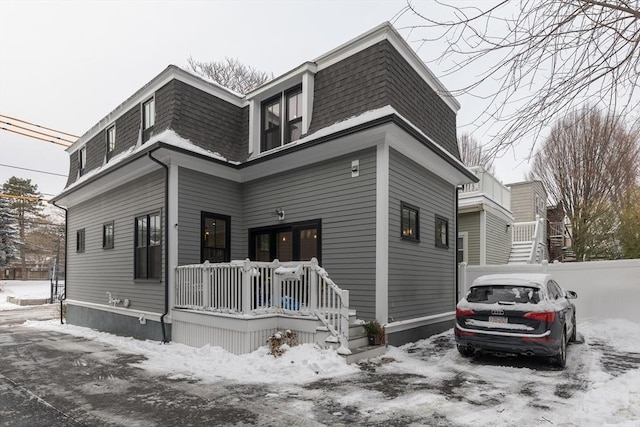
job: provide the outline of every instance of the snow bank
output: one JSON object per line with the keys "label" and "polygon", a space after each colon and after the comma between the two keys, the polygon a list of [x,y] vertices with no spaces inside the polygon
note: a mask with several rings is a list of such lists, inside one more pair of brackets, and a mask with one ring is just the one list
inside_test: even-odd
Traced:
{"label": "snow bank", "polygon": [[51,290],[49,281],[22,281],[16,280],[8,281],[0,281],[0,311],[17,309],[25,307],[6,302],[7,296],[12,296],[21,299],[38,299],[49,298]]}

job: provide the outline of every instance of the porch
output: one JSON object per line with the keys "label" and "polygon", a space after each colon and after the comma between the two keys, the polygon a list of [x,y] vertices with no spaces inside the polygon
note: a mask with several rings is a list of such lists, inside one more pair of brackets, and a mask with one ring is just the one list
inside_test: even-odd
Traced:
{"label": "porch", "polygon": [[314,258],[306,262],[255,262],[248,260],[212,264],[208,263],[180,266],[176,268],[175,291],[172,318],[172,337],[173,341],[196,347],[207,345],[219,346],[235,354],[249,353],[266,344],[268,338],[278,331],[291,330],[297,333],[299,343],[315,343],[322,346],[333,346],[350,361],[355,361],[353,354],[365,353],[364,358],[383,353],[379,349],[372,355],[360,322],[356,320],[354,311],[349,309],[349,292],[339,288]]}

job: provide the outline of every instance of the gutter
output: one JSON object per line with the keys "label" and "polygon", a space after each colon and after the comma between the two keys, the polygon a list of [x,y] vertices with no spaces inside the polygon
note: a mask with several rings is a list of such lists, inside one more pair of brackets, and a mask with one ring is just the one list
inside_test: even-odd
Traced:
{"label": "gutter", "polygon": [[68,209],[60,206],[55,203],[55,201],[50,202],[56,207],[65,211],[65,234],[64,238],[65,252],[64,268],[65,274],[64,279],[65,277],[65,283],[64,294],[60,301],[60,323],[64,325],[63,316],[63,302],[67,299],[68,269],[67,271],[68,261]]}
{"label": "gutter", "polygon": [[169,310],[169,279],[168,281],[169,273],[169,220],[168,216],[169,198],[169,167],[164,163],[152,156],[152,153],[161,147],[157,147],[147,153],[148,158],[161,166],[165,171],[165,201],[164,218],[165,250],[165,275],[164,280],[165,284],[164,295],[164,311],[160,318],[160,320],[162,331],[162,343],[168,343],[165,324],[164,320]]}

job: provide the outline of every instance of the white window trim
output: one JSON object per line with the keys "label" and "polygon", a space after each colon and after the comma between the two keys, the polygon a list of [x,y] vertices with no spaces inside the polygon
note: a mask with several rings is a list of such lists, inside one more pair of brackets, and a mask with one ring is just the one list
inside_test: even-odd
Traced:
{"label": "white window trim", "polygon": [[[301,132],[304,136],[308,131],[311,123],[314,95],[314,86],[315,66],[312,64],[305,64],[292,72],[280,78],[272,84],[268,84],[249,94],[247,98],[249,102],[249,137],[248,152],[250,157],[261,153],[262,128],[262,103],[266,100],[272,98],[278,94],[281,96],[282,119],[285,115],[286,105],[286,100],[285,93],[296,86],[302,85],[302,113]],[[284,132],[284,120],[281,125],[281,132]]]}

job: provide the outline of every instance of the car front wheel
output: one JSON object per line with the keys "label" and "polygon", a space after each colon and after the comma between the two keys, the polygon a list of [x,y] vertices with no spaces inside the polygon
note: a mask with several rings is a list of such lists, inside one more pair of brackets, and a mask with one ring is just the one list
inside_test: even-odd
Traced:
{"label": "car front wheel", "polygon": [[554,364],[562,368],[566,367],[566,352],[567,346],[566,337],[566,333],[564,330],[561,337],[560,349],[557,355],[553,357]]}

